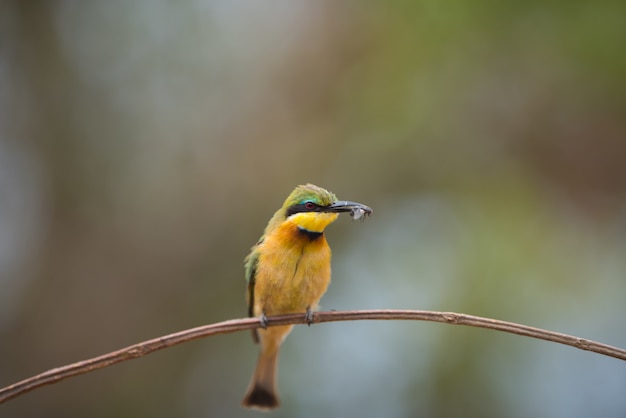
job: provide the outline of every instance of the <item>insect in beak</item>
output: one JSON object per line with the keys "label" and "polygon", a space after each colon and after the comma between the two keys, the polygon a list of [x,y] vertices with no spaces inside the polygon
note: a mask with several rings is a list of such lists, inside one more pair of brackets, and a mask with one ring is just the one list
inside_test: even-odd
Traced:
{"label": "insect in beak", "polygon": [[351,210],[350,215],[353,219],[353,220],[357,220],[369,215],[369,213],[364,210],[364,209],[360,207],[356,207]]}

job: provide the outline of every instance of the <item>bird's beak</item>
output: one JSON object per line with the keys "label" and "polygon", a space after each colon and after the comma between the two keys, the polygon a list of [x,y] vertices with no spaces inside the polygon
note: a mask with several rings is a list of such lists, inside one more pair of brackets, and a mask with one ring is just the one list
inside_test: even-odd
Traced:
{"label": "bird's beak", "polygon": [[372,214],[373,210],[369,207],[365,205],[359,203],[348,201],[337,201],[332,204],[326,208],[325,212],[337,213],[350,212],[351,216],[355,219],[359,219],[363,216],[368,216]]}

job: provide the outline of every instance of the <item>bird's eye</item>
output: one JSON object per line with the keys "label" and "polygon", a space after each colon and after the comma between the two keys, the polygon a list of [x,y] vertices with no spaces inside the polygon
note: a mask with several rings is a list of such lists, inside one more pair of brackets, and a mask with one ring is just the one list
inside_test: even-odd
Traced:
{"label": "bird's eye", "polygon": [[304,207],[309,210],[311,210],[315,208],[316,206],[313,202],[307,201],[309,202],[305,202]]}

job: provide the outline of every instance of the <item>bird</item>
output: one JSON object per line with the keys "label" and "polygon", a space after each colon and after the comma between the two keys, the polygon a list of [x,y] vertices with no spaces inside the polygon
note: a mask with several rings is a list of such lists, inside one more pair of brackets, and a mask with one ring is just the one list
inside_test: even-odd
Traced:
{"label": "bird", "polygon": [[366,205],[349,201],[339,201],[333,193],[310,183],[297,186],[288,196],[281,207],[273,215],[260,238],[244,261],[247,284],[246,298],[249,317],[260,317],[261,328],[253,330],[253,340],[261,346],[257,363],[246,394],[242,402],[243,407],[265,410],[277,408],[280,404],[276,388],[278,356],[281,345],[294,325],[267,327],[267,316],[294,313],[304,313],[310,325],[313,311],[330,283],[331,273],[331,251],[324,234],[325,228],[337,219],[340,213],[349,212],[353,219],[363,219],[373,213],[372,209]]}

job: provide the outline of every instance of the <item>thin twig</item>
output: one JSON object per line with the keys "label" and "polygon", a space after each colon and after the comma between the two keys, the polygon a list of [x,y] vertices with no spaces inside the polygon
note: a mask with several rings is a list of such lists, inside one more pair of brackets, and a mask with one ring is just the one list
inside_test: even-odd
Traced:
{"label": "thin twig", "polygon": [[[23,394],[40,387],[55,383],[70,377],[86,373],[124,361],[140,357],[159,350],[189,341],[213,335],[231,333],[247,329],[259,328],[261,324],[258,318],[245,318],[225,321],[178,332],[139,343],[103,355],[50,370],[0,389],[0,404]],[[360,310],[357,311],[314,312],[313,323],[317,323],[356,320],[420,320],[491,329],[554,342],[612,357],[626,361],[626,350],[578,337],[510,322],[457,313],[413,310]],[[295,324],[305,324],[307,321],[304,314],[288,314],[268,318],[268,326]]]}

